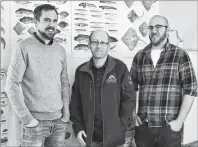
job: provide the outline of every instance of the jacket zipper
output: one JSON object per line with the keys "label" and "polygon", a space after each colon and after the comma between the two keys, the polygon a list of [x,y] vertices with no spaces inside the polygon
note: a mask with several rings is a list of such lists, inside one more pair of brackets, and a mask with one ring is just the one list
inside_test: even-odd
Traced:
{"label": "jacket zipper", "polygon": [[102,80],[101,91],[100,90],[101,94],[101,107],[102,111],[103,125],[103,147],[105,144],[105,142],[104,133],[105,135],[104,130],[105,132],[104,127],[104,123],[103,110],[103,105],[102,105],[103,103],[102,98],[102,94],[104,81],[105,80],[107,75],[112,69],[108,71],[108,73],[106,69]]}
{"label": "jacket zipper", "polygon": [[[94,95],[93,100],[94,104],[93,117],[92,121],[93,123],[92,128],[91,141],[92,142],[93,135],[94,129],[94,125],[95,111],[95,90],[93,91]],[[92,84],[91,86],[92,82],[91,81],[90,88],[90,100],[92,100],[92,95],[91,88]],[[93,86],[95,84],[94,81],[93,75],[90,73],[93,83]]]}

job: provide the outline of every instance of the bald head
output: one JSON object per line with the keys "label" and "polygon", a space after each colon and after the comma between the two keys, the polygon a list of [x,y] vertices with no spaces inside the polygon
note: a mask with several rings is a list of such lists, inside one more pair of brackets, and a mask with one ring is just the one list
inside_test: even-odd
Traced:
{"label": "bald head", "polygon": [[98,60],[103,59],[107,59],[109,48],[109,36],[107,32],[103,30],[96,30],[91,33],[89,37],[89,41],[88,45],[91,51],[93,59],[97,59]]}
{"label": "bald head", "polygon": [[165,16],[158,15],[156,15],[152,17],[149,23],[149,26],[162,25],[169,27],[169,24],[167,18],[163,17]]}
{"label": "bald head", "polygon": [[99,29],[97,30],[92,32],[89,37],[89,42],[91,42],[92,38],[99,37],[103,38],[104,40],[105,42],[105,39],[108,43],[109,41],[109,36],[107,32],[103,30]]}

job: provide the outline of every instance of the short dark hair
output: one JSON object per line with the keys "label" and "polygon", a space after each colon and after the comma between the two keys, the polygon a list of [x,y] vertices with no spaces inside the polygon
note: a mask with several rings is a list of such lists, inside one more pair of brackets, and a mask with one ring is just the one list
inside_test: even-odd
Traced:
{"label": "short dark hair", "polygon": [[[91,42],[91,40],[92,34],[96,31],[92,31],[90,35],[89,36],[89,42]],[[110,38],[109,34],[105,31],[108,37],[108,42],[110,42]]]}
{"label": "short dark hair", "polygon": [[34,18],[39,21],[40,21],[40,17],[41,17],[42,10],[46,11],[53,10],[56,12],[56,13],[58,17],[58,13],[55,7],[55,6],[48,4],[44,4],[37,6],[34,10],[33,15],[34,13]]}

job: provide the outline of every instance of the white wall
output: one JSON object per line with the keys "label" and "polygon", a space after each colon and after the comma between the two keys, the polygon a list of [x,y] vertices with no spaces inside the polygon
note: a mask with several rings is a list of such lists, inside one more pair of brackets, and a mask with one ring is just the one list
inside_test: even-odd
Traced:
{"label": "white wall", "polygon": [[184,48],[187,49],[197,49],[197,1],[160,1],[159,8],[159,14],[160,14],[166,17],[169,21],[170,26],[173,30],[174,29],[178,30],[179,33],[181,38],[184,40]]}
{"label": "white wall", "polygon": [[[170,26],[173,30],[174,29],[178,30],[180,36],[184,41],[183,48],[189,50],[197,50],[197,1],[160,1],[159,8],[159,14],[160,14],[166,17],[169,21]],[[198,140],[197,129],[198,131],[197,123],[198,125],[197,112],[197,97],[194,102],[193,106],[185,122],[184,127],[184,136],[183,143],[186,144],[190,142],[196,141]],[[191,58],[194,67],[196,71],[196,76],[197,74],[197,66],[198,68],[197,61],[197,52],[188,51]]]}

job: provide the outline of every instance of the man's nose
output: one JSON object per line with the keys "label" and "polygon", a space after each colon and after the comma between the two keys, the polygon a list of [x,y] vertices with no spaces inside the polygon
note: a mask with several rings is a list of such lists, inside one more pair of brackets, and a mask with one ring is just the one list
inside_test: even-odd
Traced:
{"label": "man's nose", "polygon": [[101,45],[99,41],[97,46],[100,47]]}
{"label": "man's nose", "polygon": [[156,27],[153,27],[152,32],[155,33],[158,31]]}
{"label": "man's nose", "polygon": [[57,25],[56,22],[51,21],[50,23],[49,21],[49,26],[55,27]]}

